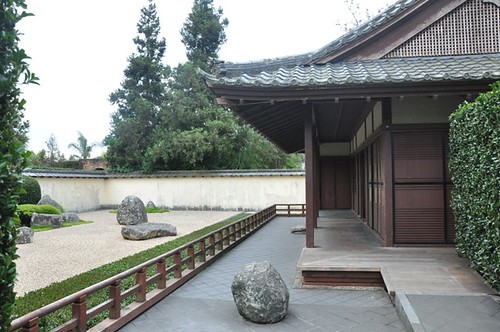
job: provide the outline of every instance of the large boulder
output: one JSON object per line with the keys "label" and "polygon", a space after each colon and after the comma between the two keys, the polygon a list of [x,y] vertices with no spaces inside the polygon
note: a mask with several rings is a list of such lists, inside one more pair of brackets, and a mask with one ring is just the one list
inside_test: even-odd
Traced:
{"label": "large boulder", "polygon": [[283,319],[288,314],[289,296],[289,292],[285,283],[278,272],[269,262],[265,262],[246,264],[240,272],[235,275],[231,288],[234,300],[239,314],[249,321],[262,324],[271,323],[275,323]]}
{"label": "large boulder", "polygon": [[64,222],[76,222],[80,221],[78,214],[74,213],[62,213],[61,215],[63,219]]}
{"label": "large boulder", "polygon": [[49,214],[33,213],[32,216],[31,221],[31,225],[47,226],[48,225],[53,227],[54,228],[59,228],[63,226],[63,219],[61,215]]}
{"label": "large boulder", "polygon": [[56,208],[61,212],[63,212],[63,207],[54,200],[48,195],[43,195],[37,204],[38,205],[50,205]]}
{"label": "large boulder", "polygon": [[157,223],[142,223],[144,224],[126,226],[122,227],[121,233],[124,238],[130,240],[144,240],[158,237],[171,236],[177,236],[177,231],[175,226],[169,224]]}
{"label": "large boulder", "polygon": [[34,231],[29,227],[20,227],[18,230],[18,236],[15,243],[20,244],[32,243],[33,241],[34,235]]}
{"label": "large boulder", "polygon": [[141,224],[149,222],[148,221],[146,210],[144,204],[138,197],[132,195],[127,197],[122,201],[117,213],[117,220],[120,225],[134,225]]}

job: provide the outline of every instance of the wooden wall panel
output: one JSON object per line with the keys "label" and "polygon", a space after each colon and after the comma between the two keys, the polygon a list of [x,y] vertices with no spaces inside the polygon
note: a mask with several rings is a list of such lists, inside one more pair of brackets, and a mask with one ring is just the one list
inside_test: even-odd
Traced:
{"label": "wooden wall panel", "polygon": [[395,243],[445,243],[444,215],[443,188],[439,185],[395,185]]}
{"label": "wooden wall panel", "polygon": [[448,143],[446,131],[440,130],[433,131],[410,131],[393,133],[394,193],[394,243],[399,244],[444,244],[453,243],[455,236],[453,215],[449,206],[450,189],[451,185],[447,168]]}
{"label": "wooden wall panel", "polygon": [[351,179],[350,160],[346,159],[326,159],[321,161],[320,169],[321,175],[321,184],[320,182],[321,192],[320,196],[321,209],[352,209],[351,200]]}

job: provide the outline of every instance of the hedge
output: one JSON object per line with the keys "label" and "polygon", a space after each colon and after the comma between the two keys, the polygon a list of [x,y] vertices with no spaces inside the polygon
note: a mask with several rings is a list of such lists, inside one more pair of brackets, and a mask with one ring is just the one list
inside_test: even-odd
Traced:
{"label": "hedge", "polygon": [[460,255],[468,258],[473,266],[495,289],[500,290],[500,142],[500,81],[491,85],[492,91],[481,94],[474,102],[464,102],[450,117],[450,159],[449,166],[454,187],[452,195],[452,207],[455,213],[457,236],[456,234],[457,250]]}
{"label": "hedge", "polygon": [[22,188],[19,200],[19,204],[36,204],[40,201],[41,197],[41,190],[40,186],[38,182],[35,178],[27,176],[22,176]]}

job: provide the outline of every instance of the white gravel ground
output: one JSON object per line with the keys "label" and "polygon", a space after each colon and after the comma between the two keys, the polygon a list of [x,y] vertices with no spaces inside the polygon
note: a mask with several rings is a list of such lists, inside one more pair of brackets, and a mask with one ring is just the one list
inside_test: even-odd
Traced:
{"label": "white gravel ground", "polygon": [[105,264],[169,241],[230,217],[238,213],[234,211],[172,211],[167,213],[153,214],[148,214],[149,222],[168,223],[176,226],[178,234],[176,237],[167,237],[151,239],[143,241],[132,241],[123,239],[121,235],[121,227],[116,220],[116,214],[110,213],[108,209],[94,212],[79,213],[80,219],[94,222],[89,224],[35,233],[34,243],[18,245],[18,254],[20,258],[16,259],[18,278],[15,288],[18,296],[87,271]]}

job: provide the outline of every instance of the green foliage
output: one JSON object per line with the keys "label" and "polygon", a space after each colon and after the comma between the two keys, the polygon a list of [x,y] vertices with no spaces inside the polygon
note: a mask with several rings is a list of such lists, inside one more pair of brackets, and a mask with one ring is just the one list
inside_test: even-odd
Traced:
{"label": "green foliage", "polygon": [[129,58],[129,63],[124,72],[125,80],[121,83],[121,87],[110,95],[109,99],[112,104],[117,106],[117,111],[112,114],[111,131],[104,142],[107,146],[107,159],[111,168],[120,170],[131,171],[142,169],[142,160],[148,146],[152,144],[153,129],[158,122],[158,115],[161,104],[165,102],[166,81],[169,73],[169,68],[161,63],[166,49],[165,39],[159,39],[160,24],[157,14],[156,7],[150,0],[149,5],[141,10],[141,17],[137,26],[139,35],[133,40],[136,46],[137,53],[132,54]]}
{"label": "green foliage", "polygon": [[62,212],[54,206],[42,204],[43,205],[27,204],[21,204],[17,206],[17,211],[20,213],[25,214],[31,216],[33,212],[34,213],[49,214],[54,214],[58,215]]}
{"label": "green foliage", "polygon": [[[50,225],[32,225],[31,228],[32,228],[34,232],[40,232],[52,230],[56,230],[57,229]],[[92,221],[88,221],[80,220],[81,221],[74,222],[70,222],[68,221],[63,223],[62,227],[65,228],[94,223]]]}
{"label": "green foliage", "polygon": [[15,243],[17,234],[13,218],[15,214],[21,186],[21,173],[27,164],[28,154],[25,150],[27,124],[23,120],[23,113],[25,102],[21,97],[20,84],[27,84],[36,82],[36,76],[29,71],[27,61],[28,57],[18,44],[20,33],[16,30],[16,25],[20,20],[30,15],[25,11],[26,5],[24,0],[3,0],[0,5],[0,332],[8,331],[10,326],[15,303],[14,285],[16,277],[16,267],[14,261],[17,257]]}
{"label": "green foliage", "polygon": [[452,196],[452,207],[455,213],[457,234],[456,239],[458,253],[469,258],[474,268],[496,289],[500,290],[500,142],[500,81],[492,85],[492,91],[482,94],[472,103],[465,102],[451,115],[450,144],[450,158],[449,167],[451,172],[454,188]]}
{"label": "green foliage", "polygon": [[27,176],[22,176],[22,188],[19,200],[19,204],[37,204],[41,197],[41,189],[39,184],[36,178],[31,177]]}
{"label": "green foliage", "polygon": [[[155,208],[146,207],[146,213],[162,213],[171,212],[167,209]],[[117,210],[110,210],[109,213],[117,213]]]}
{"label": "green foliage", "polygon": [[89,144],[87,139],[82,133],[78,131],[77,133],[78,135],[77,141],[76,143],[72,143],[68,145],[68,148],[72,148],[78,152],[78,155],[74,155],[74,157],[81,159],[87,159],[90,157],[93,147],[97,145],[95,144]]}
{"label": "green foliage", "polygon": [[[250,214],[245,213],[241,213],[232,217],[189,234],[111,263],[99,267],[92,270],[53,284],[41,289],[30,292],[21,297],[17,298],[16,315],[22,316],[57,300],[81,290],[136,266],[142,263],[199,238],[222,227],[244,218]],[[65,322],[71,318],[71,306],[54,314],[42,319],[40,323],[41,331],[49,331]],[[105,290],[87,299],[87,304],[89,308],[103,302],[108,299],[108,292]],[[134,285],[136,277],[132,276],[132,278],[128,278],[121,281],[121,286],[122,290],[126,289]],[[96,325],[96,319],[87,326],[87,328]],[[155,273],[154,269],[148,272]]]}
{"label": "green foliage", "polygon": [[222,19],[223,11],[220,7],[216,10],[213,4],[213,0],[194,0],[192,10],[183,26],[181,33],[182,39],[187,51],[186,55],[189,61],[206,69],[206,65],[218,58],[217,54],[222,44],[226,43],[226,35],[224,29],[228,26],[229,22],[226,18]]}

